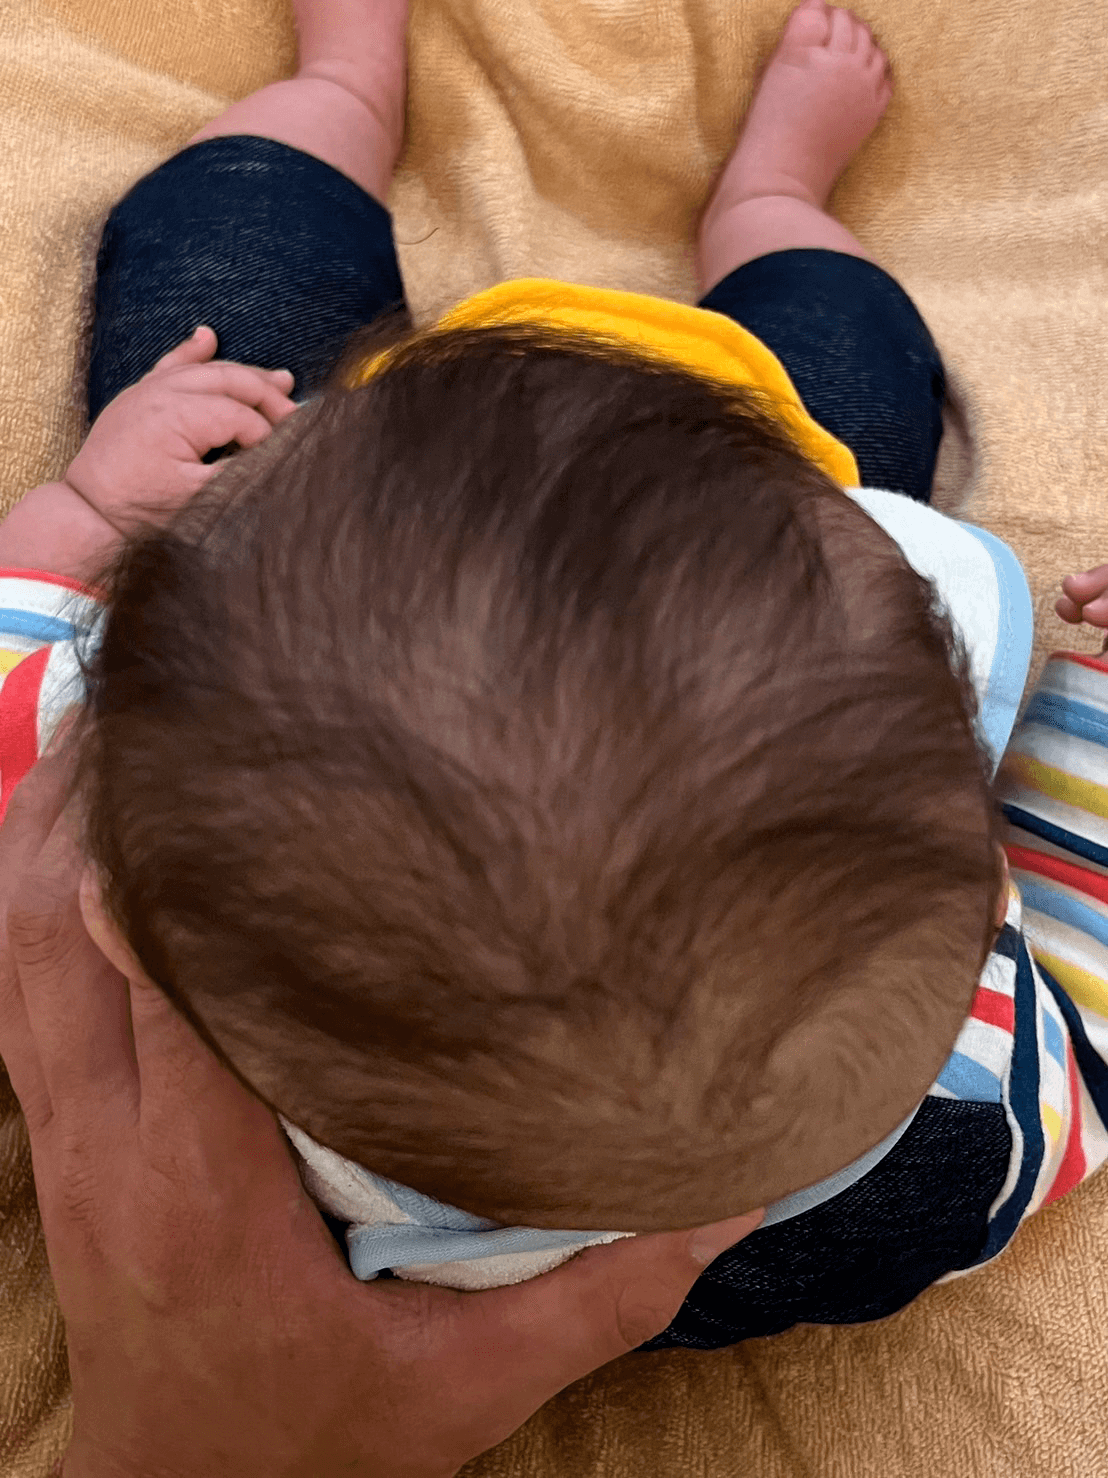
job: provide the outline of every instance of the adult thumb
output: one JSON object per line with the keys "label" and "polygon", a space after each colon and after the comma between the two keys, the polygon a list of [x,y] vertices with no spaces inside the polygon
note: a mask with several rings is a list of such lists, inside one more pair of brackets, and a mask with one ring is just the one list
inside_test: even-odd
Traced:
{"label": "adult thumb", "polygon": [[705,1267],[761,1225],[764,1207],[741,1216],[688,1231],[632,1237],[598,1248],[564,1267],[566,1282],[575,1279],[579,1286],[572,1291],[593,1311],[592,1322],[601,1344],[601,1361],[626,1353],[667,1328]]}
{"label": "adult thumb", "polygon": [[710,1262],[757,1228],[764,1216],[764,1207],[746,1214],[697,1229],[630,1237],[589,1249],[549,1273],[525,1283],[481,1294],[482,1312],[496,1320],[495,1347],[506,1368],[528,1370],[541,1394],[536,1404],[605,1363],[633,1349],[659,1333],[671,1322],[696,1280]]}

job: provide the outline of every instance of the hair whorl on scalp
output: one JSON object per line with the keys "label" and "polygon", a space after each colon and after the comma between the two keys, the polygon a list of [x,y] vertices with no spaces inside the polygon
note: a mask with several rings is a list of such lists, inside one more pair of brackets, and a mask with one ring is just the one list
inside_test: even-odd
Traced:
{"label": "hair whorl on scalp", "polygon": [[730,1216],[827,1175],[885,1135],[921,1098],[949,1052],[981,967],[995,882],[989,793],[948,629],[897,548],[792,442],[759,393],[723,387],[608,345],[521,328],[407,336],[382,374],[356,391],[337,384],[224,470],[170,527],[132,539],[112,573],[103,644],[89,659],[90,704],[79,739],[89,855],[102,871],[107,902],[146,970],[267,1101],[323,1142],[378,1172],[477,1212],[517,1223],[649,1230]]}

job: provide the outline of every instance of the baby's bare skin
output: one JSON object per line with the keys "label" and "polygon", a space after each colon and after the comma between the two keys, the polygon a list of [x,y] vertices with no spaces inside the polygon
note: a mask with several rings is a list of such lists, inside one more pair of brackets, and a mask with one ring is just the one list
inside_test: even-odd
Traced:
{"label": "baby's bare skin", "polygon": [[858,240],[823,208],[838,177],[881,118],[893,94],[889,63],[866,25],[848,10],[831,7],[822,0],[806,0],[791,13],[779,44],[764,71],[735,148],[721,174],[700,226],[697,257],[703,293],[744,262],[774,251],[802,248],[830,249],[874,260]]}
{"label": "baby's bare skin", "polygon": [[298,70],[294,78],[272,84],[238,102],[200,130],[189,143],[240,133],[268,137],[318,157],[351,178],[382,204],[386,201],[403,140],[406,94],[406,40],[409,0],[293,0],[298,37]]}
{"label": "baby's bare skin", "polygon": [[206,452],[234,441],[241,447],[255,446],[297,406],[288,396],[294,384],[292,373],[214,359],[218,339],[211,327],[199,326],[191,337],[164,355],[143,378],[120,393],[102,412],[63,478],[29,491],[0,524],[0,568],[29,568],[80,580],[94,579],[113,558],[124,539],[139,523],[163,523],[217,473],[218,465],[203,463]]}

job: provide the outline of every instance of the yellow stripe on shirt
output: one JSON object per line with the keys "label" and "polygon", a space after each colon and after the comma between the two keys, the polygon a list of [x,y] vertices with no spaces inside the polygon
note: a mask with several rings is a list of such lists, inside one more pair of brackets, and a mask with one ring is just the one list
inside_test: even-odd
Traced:
{"label": "yellow stripe on shirt", "polygon": [[1057,1146],[1061,1131],[1062,1123],[1062,1118],[1054,1107],[1043,1101],[1040,1105],[1040,1115],[1043,1126],[1050,1141],[1051,1149]]}
{"label": "yellow stripe on shirt", "polygon": [[1034,791],[1102,818],[1108,818],[1108,787],[1075,777],[1067,772],[1023,754],[1013,753],[1009,750],[1004,762],[1005,771]]}
{"label": "yellow stripe on shirt", "polygon": [[1108,981],[1047,951],[1032,947],[1033,956],[1056,980],[1077,1005],[1108,1018]]}

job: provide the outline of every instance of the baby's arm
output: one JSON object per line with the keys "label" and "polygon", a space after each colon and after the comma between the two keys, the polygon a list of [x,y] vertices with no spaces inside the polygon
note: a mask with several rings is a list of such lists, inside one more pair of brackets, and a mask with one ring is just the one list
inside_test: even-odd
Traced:
{"label": "baby's arm", "polygon": [[154,522],[181,507],[219,468],[201,461],[209,450],[235,441],[242,448],[260,443],[278,422],[297,407],[287,396],[293,378],[287,370],[269,371],[212,359],[217,342],[214,330],[201,326],[190,339],[165,355],[144,378],[124,391],[104,409],[63,478],[31,490],[0,524],[0,568],[36,570],[86,580],[103,568],[128,532],[140,523]]}
{"label": "baby's arm", "polygon": [[82,580],[90,578],[108,562],[119,541],[119,532],[63,479],[39,486],[28,492],[0,524],[0,568],[38,570]]}

